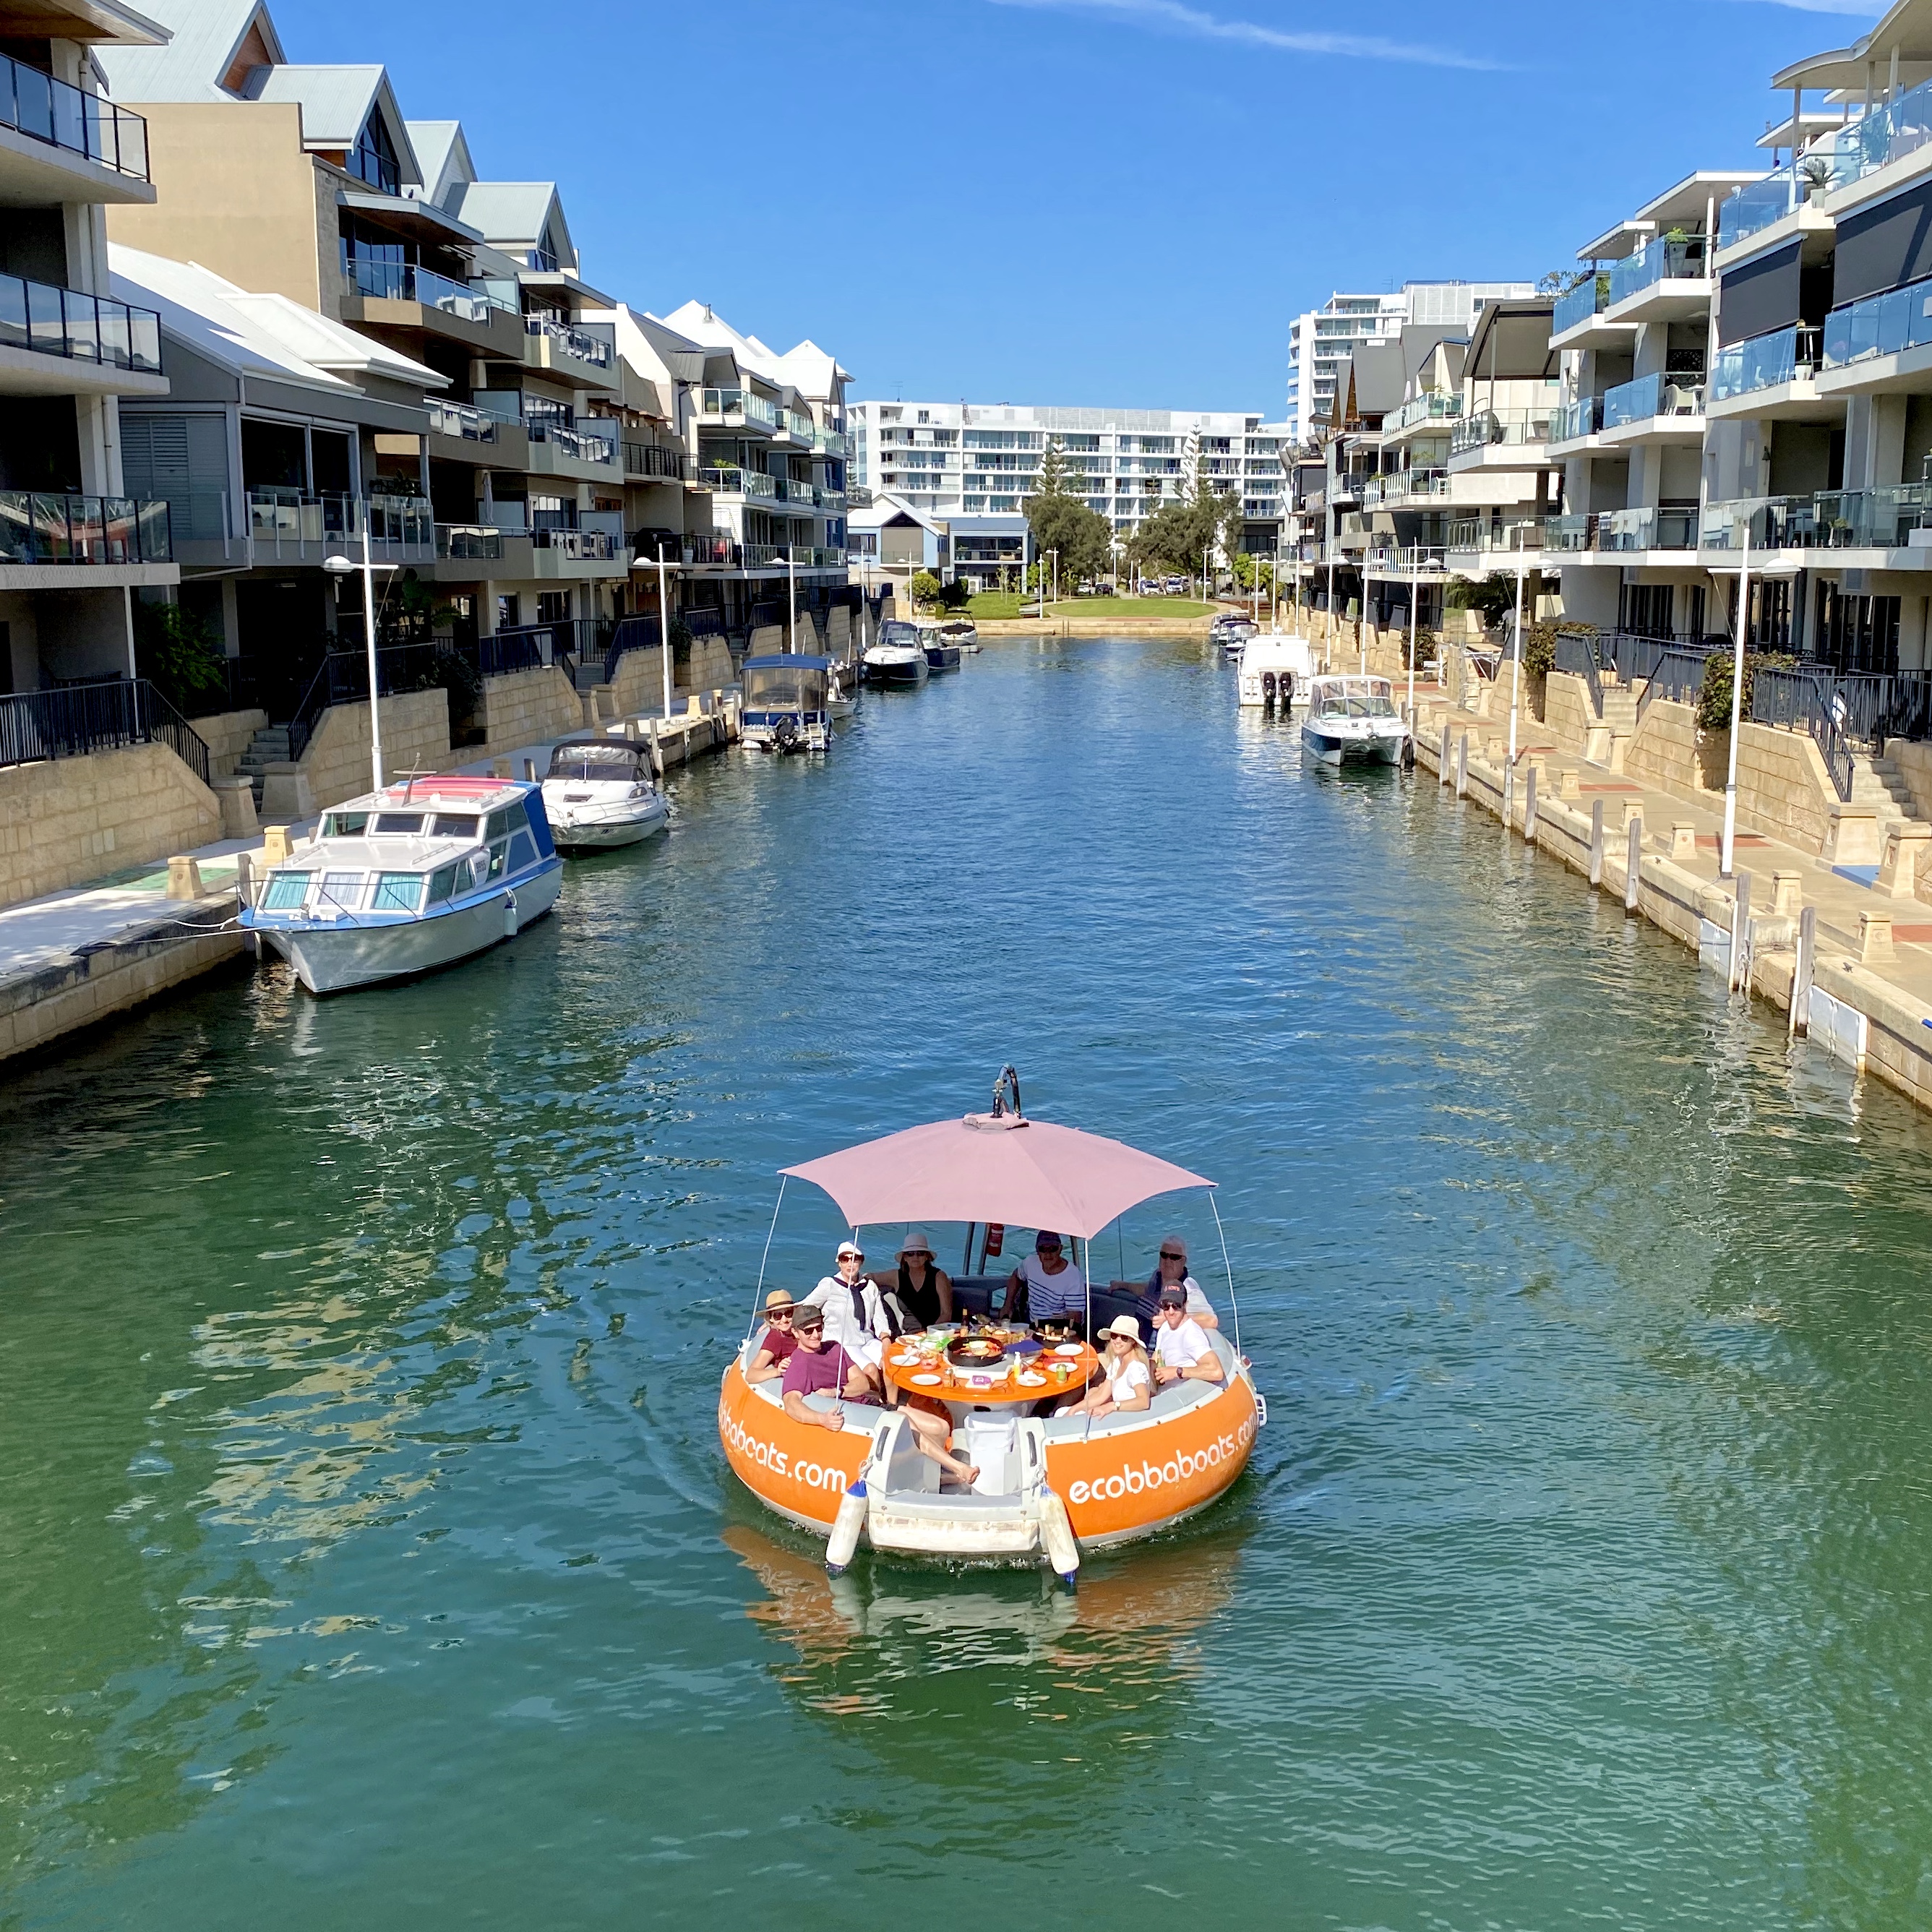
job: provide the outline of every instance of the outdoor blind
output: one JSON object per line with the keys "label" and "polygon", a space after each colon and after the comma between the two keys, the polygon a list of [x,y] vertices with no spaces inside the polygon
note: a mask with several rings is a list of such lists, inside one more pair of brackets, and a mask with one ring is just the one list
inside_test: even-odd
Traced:
{"label": "outdoor blind", "polygon": [[1801,320],[1802,274],[1800,242],[1794,242],[1721,274],[1718,340],[1726,346],[1789,326]]}

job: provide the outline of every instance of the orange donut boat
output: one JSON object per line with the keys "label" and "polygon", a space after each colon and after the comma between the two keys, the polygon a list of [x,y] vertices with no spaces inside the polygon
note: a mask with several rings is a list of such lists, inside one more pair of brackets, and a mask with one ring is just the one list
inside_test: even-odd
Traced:
{"label": "orange donut boat", "polygon": [[[721,1439],[731,1469],[760,1502],[796,1526],[827,1538],[826,1567],[839,1574],[862,1542],[878,1550],[968,1561],[1047,1564],[1071,1584],[1083,1549],[1106,1548],[1156,1534],[1214,1504],[1242,1474],[1267,1412],[1238,1340],[1209,1332],[1222,1379],[1187,1379],[1156,1392],[1148,1409],[1094,1417],[1034,1414],[1058,1394],[1082,1386],[1095,1358],[1083,1348],[1079,1361],[1030,1346],[988,1372],[946,1367],[926,1336],[884,1342],[886,1376],[904,1389],[943,1402],[954,1421],[954,1448],[980,1470],[970,1489],[946,1484],[936,1462],[921,1452],[904,1409],[837,1402],[829,1393],[804,1398],[812,1409],[841,1408],[844,1426],[835,1432],[788,1413],[776,1382],[747,1380],[764,1324],[757,1319],[722,1376],[718,1413]],[[1124,1144],[1023,1116],[1012,1070],[1006,1069],[991,1113],[914,1128],[782,1171],[828,1192],[854,1228],[883,1223],[958,1222],[1063,1229],[1084,1246],[1123,1214],[1154,1196],[1215,1184]],[[1118,1292],[1089,1286],[1089,1333],[1126,1305]],[[955,1300],[970,1307],[994,1292],[988,1280],[956,1276]]]}

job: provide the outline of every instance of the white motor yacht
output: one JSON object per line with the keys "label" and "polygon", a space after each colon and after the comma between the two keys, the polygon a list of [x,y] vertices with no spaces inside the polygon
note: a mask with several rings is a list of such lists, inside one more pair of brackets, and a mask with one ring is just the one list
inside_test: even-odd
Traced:
{"label": "white motor yacht", "polygon": [[930,674],[930,664],[916,624],[894,620],[882,626],[879,638],[863,655],[863,674],[866,682],[886,686],[914,686],[925,684]]}
{"label": "white motor yacht", "polygon": [[1401,763],[1408,734],[1407,725],[1396,711],[1390,680],[1378,676],[1336,674],[1314,678],[1300,730],[1304,746],[1324,762],[1338,765],[1352,762]]}
{"label": "white motor yacht", "polygon": [[267,874],[254,904],[243,909],[239,922],[290,962],[308,992],[320,994],[413,976],[464,959],[515,934],[549,910],[557,897],[562,876],[538,785],[494,778],[433,776],[412,778],[330,808],[323,816],[320,836]]}
{"label": "white motor yacht", "polygon": [[603,850],[634,844],[664,829],[669,818],[668,800],[654,781],[646,746],[624,739],[602,736],[564,742],[555,746],[541,790],[557,849],[568,852]]}
{"label": "white motor yacht", "polygon": [[1312,645],[1302,637],[1277,633],[1250,636],[1240,652],[1238,684],[1239,703],[1243,707],[1280,708],[1285,713],[1294,703],[1306,704],[1320,668]]}

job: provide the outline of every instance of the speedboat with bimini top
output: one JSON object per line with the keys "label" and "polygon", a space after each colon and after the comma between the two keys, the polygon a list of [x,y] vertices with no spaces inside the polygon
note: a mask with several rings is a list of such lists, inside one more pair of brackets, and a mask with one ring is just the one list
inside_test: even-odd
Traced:
{"label": "speedboat with bimini top", "polygon": [[969,619],[959,618],[942,622],[939,627],[941,640],[956,646],[963,654],[976,654],[982,649],[977,640],[976,626]]}
{"label": "speedboat with bimini top", "polygon": [[[774,1289],[770,1300],[790,1310],[782,1380],[758,1319],[723,1372],[718,1420],[726,1460],[752,1493],[786,1521],[826,1540],[826,1568],[839,1574],[863,1542],[876,1551],[967,1561],[1047,1564],[1071,1584],[1084,1550],[1128,1543],[1166,1529],[1214,1504],[1240,1477],[1266,1413],[1238,1338],[1194,1327],[1185,1367],[1147,1368],[1138,1283],[1100,1289],[1062,1264],[1058,1233],[1036,1244],[1070,1284],[1065,1306],[1050,1310],[1036,1286],[1025,1308],[1003,1306],[1004,1283],[962,1274],[950,1283],[956,1324],[865,1330],[866,1276],[830,1278],[802,1303]],[[1124,1144],[1024,1116],[1012,1069],[1003,1069],[992,1112],[915,1127],[782,1171],[830,1195],[848,1225],[964,1222],[968,1252],[983,1228],[982,1257],[1009,1225],[1066,1229],[1083,1258],[1091,1239],[1142,1202],[1179,1190],[1213,1189],[1213,1182]],[[1113,1360],[1100,1394],[1126,1390],[1121,1404],[1085,1396],[1101,1365],[1086,1336],[1104,1340]],[[1192,1328],[1172,1288],[1161,1291],[1164,1316]],[[766,1306],[762,1268],[754,1309]]]}
{"label": "speedboat with bimini top", "polygon": [[554,746],[541,791],[556,848],[566,853],[602,850],[635,844],[665,828],[669,818],[669,802],[654,779],[647,746],[626,739],[602,736],[561,742]]}
{"label": "speedboat with bimini top", "polygon": [[880,627],[878,639],[862,656],[862,675],[866,683],[886,687],[909,687],[925,684],[930,673],[930,666],[916,625],[904,620],[889,620]]}
{"label": "speedboat with bimini top", "polygon": [[1278,634],[1250,635],[1240,653],[1238,684],[1239,704],[1244,707],[1279,708],[1285,712],[1297,700],[1306,702],[1320,668],[1312,645],[1305,638]]}
{"label": "speedboat with bimini top", "polygon": [[1408,728],[1396,709],[1390,681],[1378,676],[1336,674],[1314,678],[1300,730],[1304,747],[1324,763],[1337,765],[1354,762],[1401,763],[1408,736]]}
{"label": "speedboat with bimini top", "polygon": [[824,752],[830,748],[831,659],[790,652],[746,658],[740,670],[743,700],[740,713],[741,740],[747,748],[782,753],[797,751]]}
{"label": "speedboat with bimini top", "polygon": [[319,837],[268,874],[240,922],[292,965],[303,986],[316,995],[412,976],[460,961],[517,933],[551,908],[561,885],[562,862],[556,854],[539,786],[494,778],[435,777],[413,778],[331,808],[323,817]]}
{"label": "speedboat with bimini top", "polygon": [[1226,656],[1238,660],[1246,643],[1257,634],[1258,626],[1248,616],[1241,614],[1223,613],[1215,617],[1210,628],[1210,641],[1221,646]]}
{"label": "speedboat with bimini top", "polygon": [[926,654],[929,674],[934,676],[959,670],[962,656],[958,643],[946,637],[945,628],[936,622],[926,621],[916,625],[920,645]]}

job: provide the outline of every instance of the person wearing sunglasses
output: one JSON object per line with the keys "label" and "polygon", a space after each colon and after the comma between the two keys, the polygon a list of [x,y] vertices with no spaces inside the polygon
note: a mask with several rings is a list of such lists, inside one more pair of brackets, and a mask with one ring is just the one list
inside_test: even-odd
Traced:
{"label": "person wearing sunglasses", "polygon": [[1160,1241],[1156,1268],[1145,1284],[1145,1315],[1150,1322],[1157,1320],[1159,1299],[1163,1288],[1178,1288],[1184,1291],[1187,1317],[1202,1330],[1218,1328],[1218,1318],[1190,1270],[1185,1242],[1179,1235],[1168,1234]]}
{"label": "person wearing sunglasses", "polygon": [[764,1312],[766,1325],[746,1377],[754,1384],[776,1380],[782,1376],[788,1358],[799,1345],[793,1326],[795,1304],[788,1291],[776,1288],[766,1296]]}
{"label": "person wearing sunglasses", "polygon": [[864,1254],[854,1240],[842,1242],[837,1253],[835,1274],[822,1278],[800,1305],[821,1310],[827,1342],[842,1347],[851,1360],[870,1374],[876,1386],[884,1388],[882,1339],[890,1336],[890,1328],[878,1288],[863,1274]]}
{"label": "person wearing sunglasses", "polygon": [[1086,1312],[1086,1286],[1081,1268],[1064,1255],[1062,1238],[1058,1232],[1042,1230],[1036,1234],[1035,1252],[1025,1258],[1008,1276],[1004,1307],[1032,1323],[1063,1320],[1084,1327]]}
{"label": "person wearing sunglasses", "polygon": [[1087,1390],[1064,1402],[1056,1412],[1061,1415],[1085,1414],[1097,1418],[1120,1412],[1144,1411],[1150,1406],[1152,1390],[1149,1359],[1141,1340],[1139,1324],[1133,1316],[1123,1314],[1106,1325],[1096,1338],[1102,1344],[1102,1375]]}

